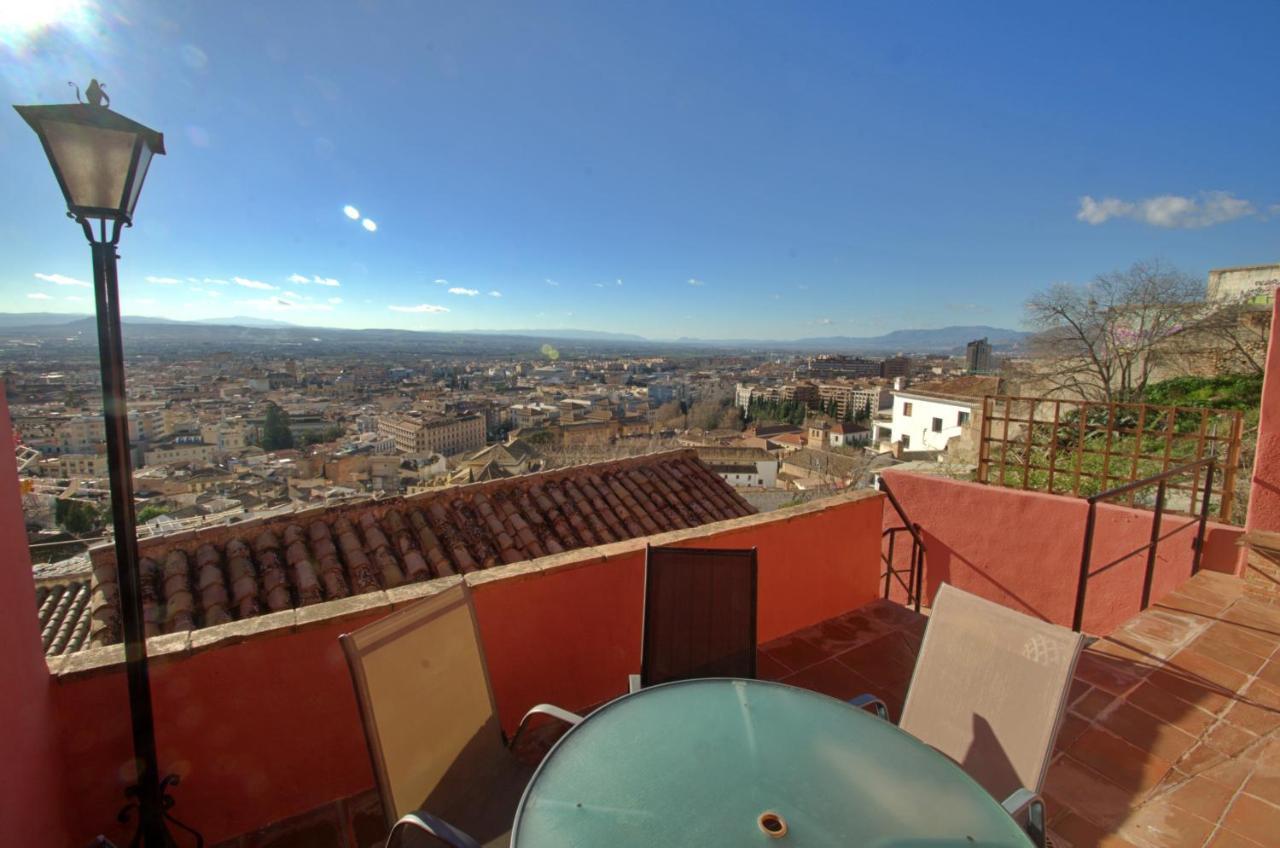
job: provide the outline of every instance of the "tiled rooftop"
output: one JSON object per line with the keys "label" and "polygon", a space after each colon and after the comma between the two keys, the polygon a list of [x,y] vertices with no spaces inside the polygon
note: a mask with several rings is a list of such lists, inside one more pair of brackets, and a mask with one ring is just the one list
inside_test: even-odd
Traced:
{"label": "tiled rooftop", "polygon": [[[147,635],[183,631],[430,579],[749,515],[756,511],[688,449],[456,487],[409,497],[367,501],[150,539],[140,544]],[[96,645],[119,642],[120,631],[114,550],[107,545],[93,550],[92,640]],[[65,624],[52,618],[50,626],[58,633]]]}

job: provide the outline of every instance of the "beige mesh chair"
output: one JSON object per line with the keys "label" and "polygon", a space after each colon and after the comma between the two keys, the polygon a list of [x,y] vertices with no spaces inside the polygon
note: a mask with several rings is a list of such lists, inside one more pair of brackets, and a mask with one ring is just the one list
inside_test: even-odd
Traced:
{"label": "beige mesh chair", "polygon": [[547,705],[537,705],[525,715],[509,745],[505,740],[498,718],[468,586],[461,582],[339,638],[352,675],[376,781],[391,834],[387,846],[447,844],[464,848],[507,845],[515,809],[533,769],[518,762],[510,752],[533,715],[544,714],[574,725],[582,720],[578,715]]}
{"label": "beige mesh chair", "polygon": [[[1081,634],[1036,619],[944,584],[936,596],[898,726],[954,760],[1021,822],[1037,845],[1045,845],[1044,806],[1039,795],[1062,718],[1083,640]],[[889,718],[885,704],[874,696],[864,695],[849,702],[859,707],[873,707],[882,718]]]}

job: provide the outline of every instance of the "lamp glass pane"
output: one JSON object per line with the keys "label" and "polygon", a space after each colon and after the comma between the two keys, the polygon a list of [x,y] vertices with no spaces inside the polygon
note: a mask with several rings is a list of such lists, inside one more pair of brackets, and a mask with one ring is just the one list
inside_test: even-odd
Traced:
{"label": "lamp glass pane", "polygon": [[150,162],[153,154],[147,144],[143,143],[140,147],[140,156],[133,182],[129,189],[129,193],[124,208],[124,213],[131,218],[140,192],[145,179]]}
{"label": "lamp glass pane", "polygon": [[57,170],[61,174],[71,206],[120,209],[137,135],[132,133],[60,121],[44,121],[42,128]]}

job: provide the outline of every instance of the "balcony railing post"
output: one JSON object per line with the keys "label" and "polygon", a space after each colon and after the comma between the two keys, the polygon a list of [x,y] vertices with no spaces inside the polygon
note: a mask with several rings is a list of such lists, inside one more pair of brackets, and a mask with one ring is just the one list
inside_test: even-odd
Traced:
{"label": "balcony railing post", "polygon": [[1091,555],[1096,517],[1096,502],[1093,498],[1089,498],[1080,569],[1078,580],[1075,606],[1072,629],[1076,632],[1082,631],[1087,586],[1091,561]]}
{"label": "balcony railing post", "polygon": [[[1194,549],[1191,573],[1196,574],[1200,570],[1207,526],[1207,522],[1211,504],[1211,498],[1212,484],[1216,461],[1213,457],[1208,462],[1196,538],[1194,542]],[[1225,488],[1223,498],[1226,498]]]}
{"label": "balcony railing post", "polygon": [[891,578],[894,572],[894,557],[896,533],[891,529],[888,534],[889,538],[889,547],[888,556],[886,560],[886,565],[884,595],[885,600],[890,598],[891,582]]}
{"label": "balcony railing post", "polygon": [[912,524],[914,569],[916,573],[916,590],[914,596],[914,611],[919,613],[923,591],[924,547],[920,539],[921,528],[919,524]]}
{"label": "balcony railing post", "polygon": [[1140,609],[1144,610],[1149,606],[1159,541],[1166,490],[1166,480],[1161,480],[1158,485],[1149,546]]}

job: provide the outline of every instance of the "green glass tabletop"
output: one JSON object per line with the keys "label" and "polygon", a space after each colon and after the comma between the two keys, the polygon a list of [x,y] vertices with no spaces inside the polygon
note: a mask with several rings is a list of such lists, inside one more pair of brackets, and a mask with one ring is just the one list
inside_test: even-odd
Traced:
{"label": "green glass tabletop", "polygon": [[1031,842],[998,803],[953,762],[889,723],[832,698],[811,691],[763,681],[705,679],[659,685],[610,702],[565,735],[548,754],[525,790],[512,831],[512,848],[663,846],[768,846],[774,848],[809,846],[993,846],[1027,848]]}

